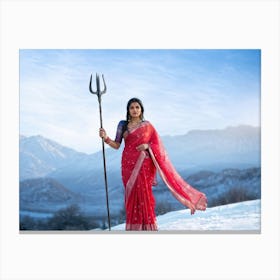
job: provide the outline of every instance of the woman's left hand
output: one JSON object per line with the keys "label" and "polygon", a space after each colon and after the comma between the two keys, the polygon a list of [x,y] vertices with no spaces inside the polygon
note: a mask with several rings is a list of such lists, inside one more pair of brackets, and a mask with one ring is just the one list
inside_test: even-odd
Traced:
{"label": "woman's left hand", "polygon": [[147,144],[142,144],[138,146],[135,148],[139,151],[143,151],[148,149],[149,147],[149,145]]}

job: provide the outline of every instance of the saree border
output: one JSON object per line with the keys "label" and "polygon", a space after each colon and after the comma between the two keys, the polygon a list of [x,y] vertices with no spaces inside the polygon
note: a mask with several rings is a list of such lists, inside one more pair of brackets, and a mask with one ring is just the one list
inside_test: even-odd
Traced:
{"label": "saree border", "polygon": [[127,201],[128,201],[132,190],[138,175],[141,168],[143,164],[144,160],[146,157],[146,153],[143,151],[141,151],[139,156],[135,165],[127,182],[125,190],[125,202],[127,206]]}

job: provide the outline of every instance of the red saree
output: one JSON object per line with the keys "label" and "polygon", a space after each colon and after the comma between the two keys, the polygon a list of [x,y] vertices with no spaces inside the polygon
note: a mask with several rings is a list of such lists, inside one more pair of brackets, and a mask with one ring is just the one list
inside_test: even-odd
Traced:
{"label": "red saree", "polygon": [[[126,230],[157,230],[155,210],[155,200],[152,191],[152,187],[155,179],[156,171],[158,171],[161,177],[173,195],[184,205],[191,209],[192,214],[197,210],[205,210],[207,205],[207,198],[204,194],[195,189],[182,179],[173,166],[169,159],[162,143],[155,129],[148,121],[144,121],[137,127],[129,131],[124,133],[125,146],[122,155],[122,178],[125,189],[126,225]],[[144,143],[149,145],[149,150],[140,152],[135,148]]]}

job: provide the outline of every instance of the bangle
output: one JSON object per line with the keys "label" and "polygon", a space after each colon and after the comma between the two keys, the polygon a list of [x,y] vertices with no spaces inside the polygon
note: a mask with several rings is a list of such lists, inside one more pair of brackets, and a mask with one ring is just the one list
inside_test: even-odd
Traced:
{"label": "bangle", "polygon": [[107,136],[105,140],[103,141],[107,144],[109,144],[111,141],[111,139]]}

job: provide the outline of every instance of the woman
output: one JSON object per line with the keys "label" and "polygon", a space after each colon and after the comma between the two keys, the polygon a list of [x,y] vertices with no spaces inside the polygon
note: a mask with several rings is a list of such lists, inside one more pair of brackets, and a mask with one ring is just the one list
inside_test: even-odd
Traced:
{"label": "woman", "polygon": [[115,149],[119,148],[123,138],[125,142],[125,146],[122,155],[122,178],[125,190],[126,226],[126,230],[157,230],[155,210],[155,200],[152,191],[152,186],[155,185],[156,171],[158,171],[161,177],[174,196],[184,205],[190,208],[192,215],[197,210],[205,210],[207,205],[207,199],[205,195],[192,187],[179,176],[169,159],[158,134],[150,122],[144,120],[144,108],[142,102],[137,98],[133,98],[128,101],[126,121],[120,121],[118,125],[115,141],[111,140],[107,135],[105,130],[102,127],[99,134],[109,146]]}

